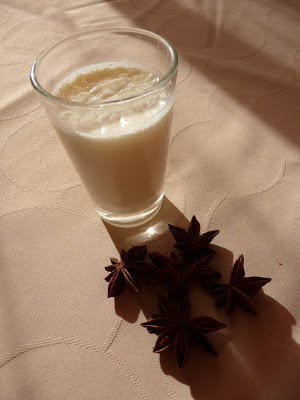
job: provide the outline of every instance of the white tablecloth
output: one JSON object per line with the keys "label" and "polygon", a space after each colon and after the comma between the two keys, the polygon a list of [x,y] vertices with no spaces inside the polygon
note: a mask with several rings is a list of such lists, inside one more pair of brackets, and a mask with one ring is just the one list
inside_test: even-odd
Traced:
{"label": "white tablecloth", "polygon": [[[0,0],[0,7],[0,262],[0,400],[92,399],[169,400],[195,399],[204,400],[300,400],[300,297],[299,293],[300,275],[300,134],[300,5],[296,0],[146,0]],[[29,71],[34,60],[42,50],[59,39],[78,31],[103,26],[131,26],[149,29],[166,37],[177,47],[180,60],[164,202],[160,213],[146,226],[128,230],[114,228],[104,224],[97,214],[46,116],[29,82]],[[156,338],[139,325],[157,309],[158,288],[135,295],[128,289],[117,299],[107,298],[106,267],[121,248],[127,249],[136,244],[147,243],[148,249],[168,255],[174,242],[166,224],[180,225],[186,229],[193,214],[200,220],[202,232],[213,229],[221,230],[214,243],[217,254],[212,264],[227,277],[235,259],[244,253],[246,274],[273,278],[253,299],[259,316],[255,317],[238,308],[227,318],[222,310],[214,309],[214,299],[206,292],[196,290],[192,296],[192,314],[210,315],[226,323],[228,327],[209,336],[220,357],[215,358],[201,350],[194,350],[182,371],[178,372],[172,351],[160,355],[152,353]]]}

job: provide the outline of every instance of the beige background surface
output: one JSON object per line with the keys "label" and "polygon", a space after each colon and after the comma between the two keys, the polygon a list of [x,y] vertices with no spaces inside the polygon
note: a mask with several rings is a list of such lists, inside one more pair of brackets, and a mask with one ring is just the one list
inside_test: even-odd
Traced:
{"label": "beige background surface", "polygon": [[[300,111],[300,4],[295,0],[49,0],[0,0],[0,355],[0,400],[92,399],[169,400],[195,399],[204,400],[300,400],[300,274]],[[29,71],[34,60],[44,48],[67,35],[78,31],[103,26],[133,26],[149,29],[168,38],[178,49],[180,61],[164,204],[159,214],[147,226],[123,231],[104,225],[98,216],[44,113],[29,83]],[[238,310],[228,318],[213,306],[213,299],[203,292],[193,294],[193,314],[208,314],[228,323],[228,328],[210,338],[220,354],[216,360],[200,350],[193,352],[184,370],[177,373],[172,353],[160,355],[151,353],[156,339],[139,326],[156,306],[156,294],[135,296],[128,290],[118,299],[108,299],[104,267],[119,250],[146,241],[150,251],[158,250],[167,255],[173,242],[167,228],[168,223],[186,226],[194,213],[201,223],[202,230],[221,229],[215,241],[217,256],[213,263],[226,275],[239,254],[244,253],[246,274],[271,277],[272,281],[255,298],[255,305],[260,314],[257,318]]]}

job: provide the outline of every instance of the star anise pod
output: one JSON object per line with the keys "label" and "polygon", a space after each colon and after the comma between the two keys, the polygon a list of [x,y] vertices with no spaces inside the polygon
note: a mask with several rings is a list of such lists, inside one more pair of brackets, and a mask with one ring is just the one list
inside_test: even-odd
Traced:
{"label": "star anise pod", "polygon": [[153,269],[153,266],[145,261],[144,261],[147,255],[147,249],[146,244],[142,246],[135,246],[130,249],[126,252],[123,250],[121,250],[120,255],[121,259],[111,258],[111,265],[104,268],[111,273],[104,279],[109,282],[108,289],[108,297],[113,297],[118,295],[122,290],[126,283],[136,291],[134,292],[139,292],[140,288],[133,278],[135,275],[152,273]]}
{"label": "star anise pod", "polygon": [[234,309],[236,304],[237,304],[250,314],[254,315],[258,315],[254,307],[253,302],[250,296],[255,294],[267,283],[271,281],[271,278],[267,278],[254,276],[250,277],[245,277],[244,262],[244,256],[241,254],[235,262],[232,270],[230,279],[228,284],[224,283],[211,283],[210,288],[213,294],[220,295],[220,299],[216,304],[216,306],[225,306],[225,311],[228,316]]}
{"label": "star anise pod", "polygon": [[180,304],[169,298],[160,298],[160,305],[161,313],[153,315],[149,320],[141,324],[144,327],[151,333],[157,334],[158,336],[153,352],[160,353],[165,351],[172,347],[176,355],[178,370],[182,369],[189,355],[192,346],[203,349],[215,356],[218,355],[205,335],[207,333],[216,331],[225,327],[226,325],[210,317],[205,316],[189,319],[190,309],[190,304],[187,294]]}
{"label": "star anise pod", "polygon": [[166,283],[168,286],[168,296],[176,298],[182,296],[185,291],[184,284],[184,268],[185,264],[183,260],[179,259],[174,252],[170,252],[170,258],[167,257],[157,252],[154,252],[147,255],[156,267],[153,273],[152,278],[154,282],[159,283]]}
{"label": "star anise pod", "polygon": [[219,230],[215,230],[207,232],[201,235],[200,232],[200,224],[195,216],[193,216],[189,225],[188,230],[175,226],[169,224],[169,229],[173,236],[177,244],[174,245],[174,247],[182,251],[185,258],[195,259],[200,258],[205,254],[212,253],[216,253],[211,249],[207,247],[219,232]]}

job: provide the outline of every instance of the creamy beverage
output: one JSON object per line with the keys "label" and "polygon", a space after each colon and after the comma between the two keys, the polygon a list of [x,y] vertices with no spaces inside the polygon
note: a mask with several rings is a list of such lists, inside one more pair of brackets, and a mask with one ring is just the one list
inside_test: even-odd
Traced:
{"label": "creamy beverage", "polygon": [[[137,213],[150,207],[162,198],[165,172],[167,160],[173,98],[167,98],[165,89],[151,89],[159,80],[159,75],[136,64],[116,63],[105,63],[92,65],[76,71],[64,79],[56,86],[55,95],[62,99],[75,102],[72,110],[61,105],[59,118],[52,115],[52,122],[68,154],[75,166],[92,199],[101,213],[107,210],[116,215]],[[138,100],[133,96],[144,93]],[[114,112],[111,111],[111,102],[114,102]],[[77,108],[77,102],[82,103]]]}

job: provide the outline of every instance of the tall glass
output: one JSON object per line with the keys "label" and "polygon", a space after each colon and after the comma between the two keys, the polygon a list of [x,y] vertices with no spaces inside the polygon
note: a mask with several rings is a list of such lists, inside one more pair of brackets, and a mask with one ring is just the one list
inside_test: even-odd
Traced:
{"label": "tall glass", "polygon": [[[124,29],[100,29],[78,33],[60,41],[44,51],[36,60],[31,70],[31,81],[34,88],[39,95],[49,118],[97,209],[103,219],[117,226],[136,226],[149,220],[158,212],[162,202],[169,143],[169,139],[176,82],[178,57],[175,49],[168,41],[156,34],[144,30],[128,28]],[[92,66],[111,65],[136,65],[158,76],[156,83],[132,96],[94,102],[81,102],[77,100],[58,97],[57,92],[58,85],[68,76],[76,71]]]}

